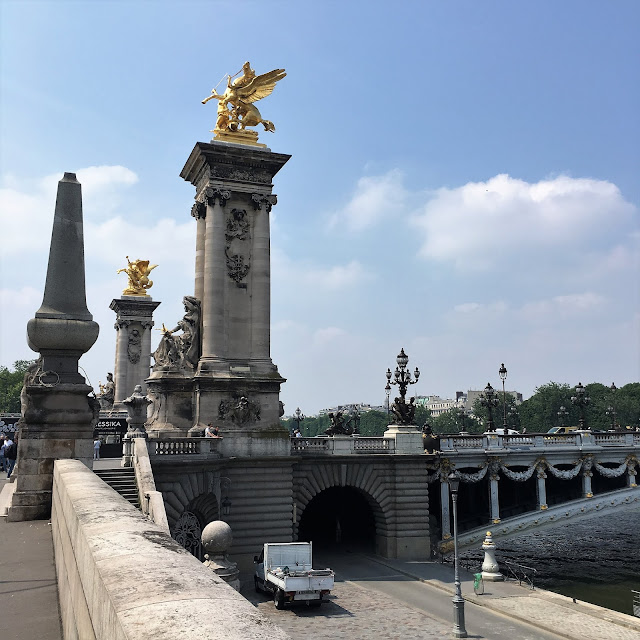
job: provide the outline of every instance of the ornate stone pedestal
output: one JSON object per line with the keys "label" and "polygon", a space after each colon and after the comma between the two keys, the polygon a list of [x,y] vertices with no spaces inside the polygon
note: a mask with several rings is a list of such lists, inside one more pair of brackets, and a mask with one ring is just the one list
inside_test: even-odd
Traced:
{"label": "ornate stone pedestal", "polygon": [[389,425],[383,437],[387,439],[393,439],[395,442],[395,454],[424,454],[424,448],[422,434],[415,425]]}
{"label": "ornate stone pedestal", "polygon": [[149,376],[151,359],[151,331],[154,324],[152,317],[154,311],[161,303],[153,301],[150,296],[123,296],[112,300],[110,307],[116,314],[116,321],[114,326],[117,332],[114,378],[115,387],[114,404],[113,409],[120,411],[125,409],[122,401],[132,394],[136,385],[141,385],[144,394],[146,390],[146,380]]}
{"label": "ornate stone pedestal", "polygon": [[201,347],[199,360],[193,372],[187,367],[156,367],[148,380],[149,393],[154,402],[147,429],[150,435],[183,434],[200,435],[209,422],[219,427],[224,443],[223,455],[290,455],[289,433],[279,425],[279,390],[284,381],[270,357],[270,234],[269,215],[277,197],[271,193],[273,177],[291,157],[259,148],[221,142],[197,143],[180,176],[196,187],[196,200],[191,213],[197,220],[195,282],[195,298],[201,302]]}
{"label": "ornate stone pedestal", "polygon": [[498,564],[495,557],[496,546],[493,541],[491,532],[488,531],[482,547],[485,553],[484,561],[481,568],[483,580],[490,581],[501,581],[505,578],[500,572]]}

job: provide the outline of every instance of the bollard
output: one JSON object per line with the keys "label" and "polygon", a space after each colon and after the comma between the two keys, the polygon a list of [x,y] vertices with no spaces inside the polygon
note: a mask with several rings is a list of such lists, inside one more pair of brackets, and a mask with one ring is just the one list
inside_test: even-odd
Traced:
{"label": "bollard", "polygon": [[488,581],[499,581],[503,580],[503,575],[500,573],[498,564],[495,558],[495,551],[496,547],[493,541],[491,532],[488,531],[482,547],[485,553],[484,561],[481,568],[482,570],[482,579]]}

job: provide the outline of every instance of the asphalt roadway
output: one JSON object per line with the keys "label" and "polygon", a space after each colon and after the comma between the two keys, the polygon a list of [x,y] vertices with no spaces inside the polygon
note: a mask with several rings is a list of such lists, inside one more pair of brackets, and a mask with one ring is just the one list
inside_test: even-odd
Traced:
{"label": "asphalt roadway", "polygon": [[[318,609],[296,604],[281,611],[276,610],[268,594],[254,594],[252,581],[246,575],[242,592],[263,614],[290,634],[293,640],[335,640],[341,638],[353,640],[374,638],[378,640],[434,640],[452,637],[453,623],[453,608],[451,594],[409,576],[364,555],[341,553],[315,553],[314,563],[316,567],[330,566],[336,573],[336,585],[332,598]],[[466,629],[470,638],[483,638],[501,640],[558,640],[560,636],[469,602],[465,602]],[[490,594],[490,586],[485,584],[486,591]],[[442,569],[450,572],[449,566]]]}

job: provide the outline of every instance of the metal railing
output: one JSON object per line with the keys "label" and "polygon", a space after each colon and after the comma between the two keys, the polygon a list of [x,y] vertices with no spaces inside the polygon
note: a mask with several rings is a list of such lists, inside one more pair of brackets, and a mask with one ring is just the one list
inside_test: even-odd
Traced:
{"label": "metal railing", "polygon": [[536,569],[531,567],[510,561],[503,561],[504,564],[508,573],[507,579],[511,579],[518,580],[519,584],[523,582],[529,584],[530,588],[534,590],[534,579],[537,573]]}

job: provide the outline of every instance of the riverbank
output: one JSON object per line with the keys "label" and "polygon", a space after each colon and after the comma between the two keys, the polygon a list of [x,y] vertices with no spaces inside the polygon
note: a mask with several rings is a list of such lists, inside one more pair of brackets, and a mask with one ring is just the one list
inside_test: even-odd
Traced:
{"label": "riverbank", "polygon": [[[583,640],[588,637],[600,640],[640,640],[640,618],[628,615],[586,602],[541,589],[534,589],[509,581],[485,583],[485,593],[478,597],[473,590],[473,575],[465,571],[461,573],[461,585],[463,597],[469,603],[492,610],[570,640]],[[453,597],[454,591],[453,570],[452,566],[431,562],[404,561],[376,558],[379,563],[448,593]]]}
{"label": "riverbank", "polygon": [[[624,511],[599,515],[553,528],[549,528],[504,540],[496,537],[497,550],[496,557],[502,563],[507,560],[534,568],[533,580],[536,587],[581,600],[632,616],[632,590],[640,591],[640,547],[637,533],[640,529],[640,509],[631,506]],[[465,562],[481,565],[484,553],[479,549],[461,554]]]}

